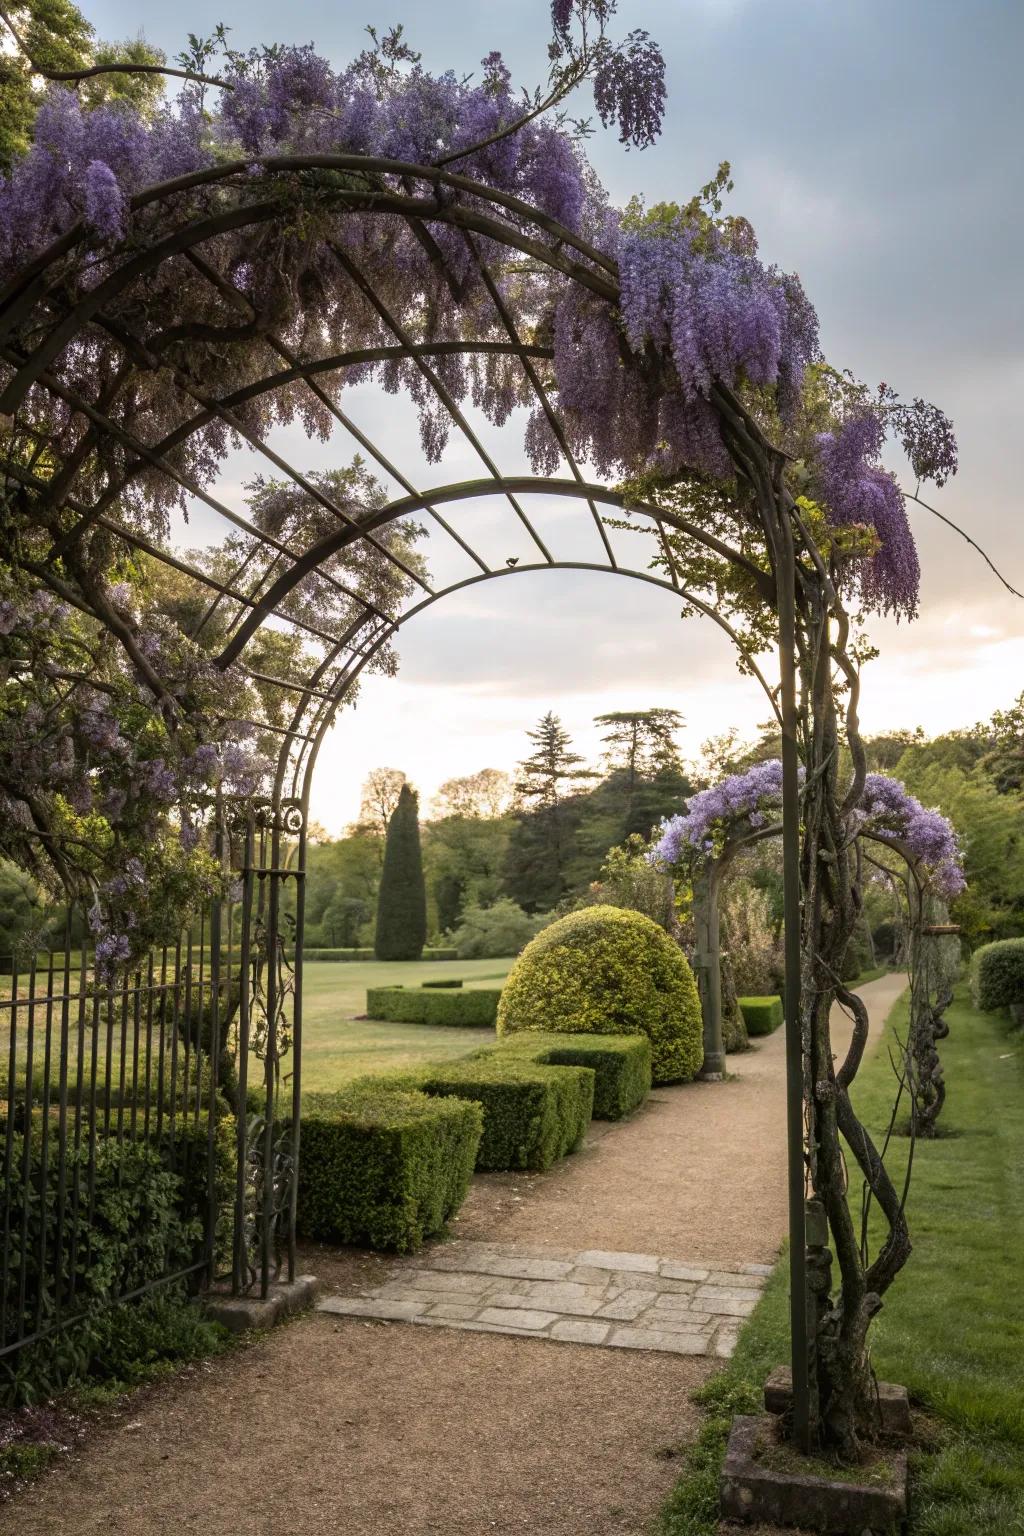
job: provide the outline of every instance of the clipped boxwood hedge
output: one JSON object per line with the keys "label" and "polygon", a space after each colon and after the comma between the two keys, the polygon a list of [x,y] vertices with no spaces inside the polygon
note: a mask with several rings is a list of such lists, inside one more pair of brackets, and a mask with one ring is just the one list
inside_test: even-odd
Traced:
{"label": "clipped boxwood hedge", "polygon": [[739,997],[738,1002],[749,1037],[769,1035],[782,1025],[784,1020],[782,1000],[777,996],[763,996],[761,997]]}
{"label": "clipped boxwood hedge", "polygon": [[617,1120],[629,1114],[645,1101],[651,1087],[651,1048],[646,1036],[581,1035],[567,1036],[528,1031],[503,1038],[499,1045],[477,1053],[477,1058],[529,1061],[542,1065],[588,1067],[595,1073],[593,1118]]}
{"label": "clipped boxwood hedge", "polygon": [[430,989],[461,989],[464,984],[462,979],[446,979],[442,980],[426,980],[421,983],[422,987]]}
{"label": "clipped boxwood hedge", "polygon": [[1018,1008],[1024,1004],[1024,937],[991,942],[977,949],[971,958],[970,981],[973,1001],[982,1012],[993,1012],[1005,1008]]}
{"label": "clipped boxwood hedge", "polygon": [[653,1082],[689,1081],[702,1065],[703,1048],[701,1008],[693,974],[680,949],[657,924],[639,912],[600,905],[579,910],[548,925],[528,944],[514,964],[502,992],[497,1021],[500,1036],[525,1031],[566,1034],[644,1034],[651,1041]]}
{"label": "clipped boxwood hedge", "polygon": [[450,992],[434,989],[393,986],[367,989],[366,1017],[398,1023],[411,1023],[461,1027],[494,1027],[501,992],[497,989],[472,989]]}
{"label": "clipped boxwood hedge", "polygon": [[579,1147],[593,1114],[595,1073],[577,1066],[542,1066],[526,1060],[503,1059],[496,1053],[483,1053],[374,1081],[445,1097],[452,1096],[471,1100],[483,1109],[483,1132],[475,1164],[480,1172],[516,1169],[543,1170]]}
{"label": "clipped boxwood hedge", "polygon": [[464,1200],[476,1161],[483,1119],[478,1103],[454,1097],[429,1097],[423,1092],[402,1091],[386,1079],[365,1079],[336,1094],[308,1095],[304,1107],[298,1186],[297,1225],[302,1234],[319,1239],[401,1251],[416,1249],[424,1238],[442,1229]]}

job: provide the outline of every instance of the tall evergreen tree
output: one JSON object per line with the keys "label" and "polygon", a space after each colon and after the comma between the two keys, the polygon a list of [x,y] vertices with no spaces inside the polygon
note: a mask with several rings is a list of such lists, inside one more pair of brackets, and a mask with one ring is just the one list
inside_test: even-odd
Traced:
{"label": "tall evergreen tree", "polygon": [[578,817],[577,785],[596,776],[584,766],[584,758],[573,750],[570,737],[555,714],[549,711],[527,735],[536,749],[519,766],[514,788],[519,799],[516,827],[513,832],[506,869],[506,885],[516,901],[530,912],[550,908],[565,892],[567,884],[566,870],[573,851],[573,836]]}
{"label": "tall evergreen tree", "polygon": [[611,841],[622,841],[634,834],[647,836],[655,822],[676,808],[687,787],[675,734],[683,723],[682,713],[665,706],[651,709],[613,712],[595,717],[595,724],[608,727],[603,738],[608,776],[603,786],[606,809],[614,810],[616,823]]}
{"label": "tall evergreen tree", "polygon": [[395,809],[389,822],[378,899],[375,951],[377,960],[411,960],[420,958],[426,938],[426,897],[418,818],[418,796],[407,783],[403,783]]}

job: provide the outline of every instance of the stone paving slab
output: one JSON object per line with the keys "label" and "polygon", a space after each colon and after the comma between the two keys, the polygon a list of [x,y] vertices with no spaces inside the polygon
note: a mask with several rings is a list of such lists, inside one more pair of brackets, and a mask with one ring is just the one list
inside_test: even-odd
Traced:
{"label": "stone paving slab", "polygon": [[412,1260],[399,1260],[384,1283],[354,1296],[330,1295],[319,1304],[320,1310],[337,1315],[502,1333],[605,1347],[651,1350],[683,1355],[728,1358],[734,1350],[739,1328],[756,1304],[772,1267],[760,1264],[683,1263],[653,1255],[588,1250],[581,1253],[553,1255],[549,1250],[517,1249],[510,1245],[457,1241]]}

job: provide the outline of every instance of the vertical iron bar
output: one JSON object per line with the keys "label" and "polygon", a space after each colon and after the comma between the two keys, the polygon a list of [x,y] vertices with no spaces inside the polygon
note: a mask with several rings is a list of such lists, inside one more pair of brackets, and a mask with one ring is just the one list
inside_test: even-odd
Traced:
{"label": "vertical iron bar", "polygon": [[251,931],[254,881],[253,868],[255,855],[253,819],[251,811],[246,820],[242,857],[242,912],[237,1076],[238,1084],[238,1111],[236,1125],[237,1152],[232,1275],[233,1294],[239,1294],[248,1282],[248,1258],[245,1229],[245,1207],[248,1171],[248,1124],[247,1093],[250,1017],[251,951]]}
{"label": "vertical iron bar", "polygon": [[[8,1060],[7,1111],[4,1144],[4,1196],[3,1251],[0,1260],[0,1346],[7,1343],[7,1311],[9,1278],[13,1143],[16,1100],[18,981],[17,959],[11,955],[11,992]],[[21,1318],[15,1324],[16,1333],[21,1334]]]}
{"label": "vertical iron bar", "polygon": [[795,654],[796,634],[795,575],[791,533],[787,522],[782,531],[783,553],[776,566],[778,602],[782,730],[784,931],[785,935],[785,1018],[791,1345],[794,1443],[805,1452],[811,1448],[810,1377],[806,1272],[804,1129],[804,1066],[801,1021],[801,954],[800,807],[797,687]]}
{"label": "vertical iron bar", "polygon": [[44,1300],[48,1280],[46,1254],[50,1212],[49,1167],[50,1094],[51,1090],[53,1006],[54,1000],[54,952],[51,948],[48,956],[45,1018],[39,1182],[39,1236],[37,1285],[35,1303],[35,1329],[39,1329],[42,1324]]}
{"label": "vertical iron bar", "polygon": [[169,1143],[171,1164],[175,1167],[175,1139],[178,1089],[178,1068],[181,998],[182,945],[180,932],[176,940],[174,955],[174,980],[170,1004],[171,1010],[170,1093],[169,1116]]}
{"label": "vertical iron bar", "polygon": [[137,1132],[141,1038],[142,980],[142,971],[137,969],[134,976],[132,1011],[133,1030],[132,1035],[132,1072],[130,1122],[130,1133],[134,1141]]}
{"label": "vertical iron bar", "polygon": [[[210,924],[211,959],[210,980],[209,1070],[210,1078],[207,1130],[207,1204],[205,1237],[206,1283],[210,1284],[214,1278],[216,1223],[215,1121],[217,1108],[220,1016],[220,957],[222,905],[220,895],[215,893],[211,907]],[[224,862],[223,807],[217,804],[214,854],[219,873],[223,876]]]}
{"label": "vertical iron bar", "polygon": [[276,804],[272,809],[273,824],[270,842],[270,866],[264,876],[269,883],[265,952],[267,962],[266,1003],[267,1022],[265,1067],[266,1095],[261,1233],[261,1297],[265,1300],[269,1292],[271,1232],[273,1221],[274,1179],[273,1156],[274,1137],[277,1039],[279,904],[280,879],[276,872],[280,864],[280,807]]}
{"label": "vertical iron bar", "polygon": [[72,1172],[71,1219],[72,1226],[69,1259],[69,1300],[73,1299],[77,1285],[78,1237],[81,1196],[81,1159],[83,1116],[87,1111],[86,1096],[86,1015],[87,993],[86,945],[83,937],[79,955],[77,1029],[78,1033],[76,1055],[75,1096],[75,1109],[72,1156]]}
{"label": "vertical iron bar", "polygon": [[296,1271],[296,1232],[297,1198],[300,1145],[301,1100],[302,1004],[306,842],[305,815],[299,831],[299,844],[297,856],[295,942],[293,982],[291,1178],[289,1196],[288,1227],[288,1280],[294,1283]]}
{"label": "vertical iron bar", "polygon": [[154,975],[154,950],[150,949],[147,956],[145,1065],[144,1072],[144,1096],[143,1135],[148,1143],[149,1136],[152,1104],[153,1050],[153,1007],[155,982]]}
{"label": "vertical iron bar", "polygon": [[64,1259],[67,1188],[67,1136],[69,1029],[71,966],[71,910],[69,907],[66,922],[61,1007],[58,1112],[58,1170],[57,1203],[54,1238],[54,1282],[55,1322],[59,1324],[63,1302],[62,1285],[65,1273]]}
{"label": "vertical iron bar", "polygon": [[[158,1040],[158,1057],[156,1091],[156,1134],[158,1142],[162,1140],[164,1113],[164,1102],[166,1090],[165,1060],[166,1050],[166,1019],[168,1004],[168,982],[167,977],[168,947],[166,941],[162,946],[159,991]],[[152,1016],[153,1002],[152,988],[149,1009],[149,1028],[152,1033]]]}
{"label": "vertical iron bar", "polygon": [[37,955],[33,949],[30,965],[27,1022],[26,1026],[25,1097],[21,1181],[22,1189],[21,1234],[18,1293],[19,1333],[24,1330],[26,1301],[29,1204],[29,1189],[31,1170],[32,1119],[35,1017],[37,972]]}

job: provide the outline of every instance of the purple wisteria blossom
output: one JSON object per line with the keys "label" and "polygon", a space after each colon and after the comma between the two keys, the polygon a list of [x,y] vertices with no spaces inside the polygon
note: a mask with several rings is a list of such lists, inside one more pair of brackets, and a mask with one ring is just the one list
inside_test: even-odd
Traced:
{"label": "purple wisteria blossom", "polygon": [[720,851],[729,832],[745,826],[757,828],[766,824],[767,813],[781,809],[782,783],[782,762],[776,759],[755,764],[744,772],[728,776],[719,783],[690,797],[685,813],[670,818],[662,823],[658,840],[650,852],[652,861],[672,865],[678,864],[694,854],[712,854]]}
{"label": "purple wisteria blossom", "polygon": [[123,238],[126,230],[126,205],[124,195],[111,167],[101,160],[93,158],[86,169],[84,181],[84,212],[86,220],[103,239],[113,242]]}
{"label": "purple wisteria blossom", "polygon": [[665,101],[665,61],[658,46],[645,30],[635,30],[629,34],[621,48],[612,51],[598,67],[594,79],[594,100],[604,127],[618,123],[620,142],[639,148],[649,147],[660,133]]}
{"label": "purple wisteria blossom", "polygon": [[867,606],[913,617],[917,610],[921,571],[902,493],[893,475],[877,464],[886,431],[880,416],[871,410],[848,418],[837,430],[820,435],[817,446],[816,491],[836,526],[862,525],[873,529],[881,543],[877,553],[860,563],[860,593]]}
{"label": "purple wisteria blossom", "polygon": [[958,836],[951,822],[938,810],[925,808],[896,778],[874,773],[867,775],[864,792],[857,814],[862,825],[881,838],[900,842],[923,867],[935,892],[947,900],[965,890],[966,882],[963,870],[963,856]]}

